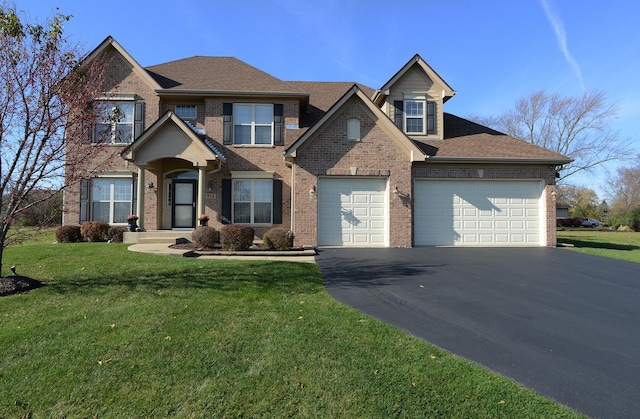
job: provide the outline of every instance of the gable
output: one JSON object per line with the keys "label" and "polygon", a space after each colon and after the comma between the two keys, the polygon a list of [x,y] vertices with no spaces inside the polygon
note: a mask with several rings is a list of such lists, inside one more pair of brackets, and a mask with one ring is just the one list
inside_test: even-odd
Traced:
{"label": "gable", "polygon": [[[407,137],[403,134],[383,112],[373,104],[369,98],[361,91],[356,84],[350,90],[346,92],[340,100],[334,104],[322,118],[322,119],[307,131],[290,147],[285,152],[285,158],[289,161],[294,161],[296,157],[298,150],[302,150],[308,144],[312,142],[324,131],[330,129],[331,125],[336,118],[343,116],[347,107],[357,105],[366,113],[376,126],[386,133],[393,143],[388,146],[397,146],[408,156],[410,161],[423,161],[425,157],[424,153]],[[344,139],[346,142],[346,123],[344,129]]]}

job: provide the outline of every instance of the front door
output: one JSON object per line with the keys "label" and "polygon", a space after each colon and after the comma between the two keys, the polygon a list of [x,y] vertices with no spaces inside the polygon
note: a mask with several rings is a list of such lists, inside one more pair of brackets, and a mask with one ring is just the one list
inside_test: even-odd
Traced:
{"label": "front door", "polygon": [[195,228],[196,212],[196,180],[182,179],[174,179],[172,182],[172,190],[174,198],[172,202],[172,228]]}

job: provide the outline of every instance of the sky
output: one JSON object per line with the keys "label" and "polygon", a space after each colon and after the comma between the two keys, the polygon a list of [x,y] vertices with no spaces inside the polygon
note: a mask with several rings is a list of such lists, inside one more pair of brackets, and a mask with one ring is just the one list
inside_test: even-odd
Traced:
{"label": "sky", "polygon": [[[516,100],[540,90],[578,97],[586,90],[600,89],[606,92],[609,104],[617,106],[617,118],[612,128],[633,141],[632,159],[640,152],[640,2],[633,0],[484,0],[401,0],[397,1],[367,0],[153,0],[111,0],[107,2],[80,0],[14,0],[16,8],[25,12],[29,19],[42,21],[57,11],[74,16],[64,29],[70,39],[89,52],[110,34],[144,67],[193,56],[234,56],[282,80],[294,81],[345,81],[362,83],[379,89],[417,52],[458,94],[445,104],[445,111],[463,117],[471,115],[491,116],[513,108]],[[567,182],[595,189],[601,199],[606,198],[605,172],[598,171],[592,175],[569,178]],[[638,161],[629,161],[606,165],[609,171]]]}

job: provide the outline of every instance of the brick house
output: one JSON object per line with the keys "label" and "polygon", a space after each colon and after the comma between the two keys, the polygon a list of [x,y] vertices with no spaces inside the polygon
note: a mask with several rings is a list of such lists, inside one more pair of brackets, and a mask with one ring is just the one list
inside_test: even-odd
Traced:
{"label": "brick house", "polygon": [[86,58],[90,61],[101,54],[109,55],[109,90],[95,101],[94,109],[107,115],[117,111],[119,116],[94,125],[88,142],[109,140],[110,146],[85,163],[90,170],[65,174],[79,180],[64,192],[64,225],[96,220],[125,225],[128,214],[138,214],[140,227],[149,230],[194,229],[199,214],[207,214],[216,229],[230,223],[251,225],[259,236],[276,225],[293,230],[296,245],[405,247],[430,245],[529,246],[555,246],[555,182],[558,169],[570,161],[567,157],[508,136],[444,112],[445,103],[456,93],[418,54],[410,60],[377,91],[361,84],[334,82],[285,82],[232,57],[194,57],[143,68],[112,37],[108,37]]}

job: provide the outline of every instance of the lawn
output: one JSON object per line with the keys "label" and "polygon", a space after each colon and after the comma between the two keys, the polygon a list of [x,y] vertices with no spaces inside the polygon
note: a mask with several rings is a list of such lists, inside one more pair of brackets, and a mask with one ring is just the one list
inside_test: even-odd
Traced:
{"label": "lawn", "polygon": [[579,415],[508,380],[338,303],[325,292],[317,266],[312,264],[260,261],[227,261],[169,257],[129,252],[123,244],[91,243],[53,244],[45,238],[38,243],[9,247],[5,253],[4,266],[16,265],[19,274],[42,280],[48,285],[25,294],[0,298],[0,417],[347,417],[351,418],[428,417],[575,417]]}
{"label": "lawn", "polygon": [[583,229],[574,229],[560,230],[557,232],[558,242],[571,244],[575,247],[567,249],[580,252],[617,259],[640,263],[640,233],[636,232],[619,232],[606,230],[582,228]]}

